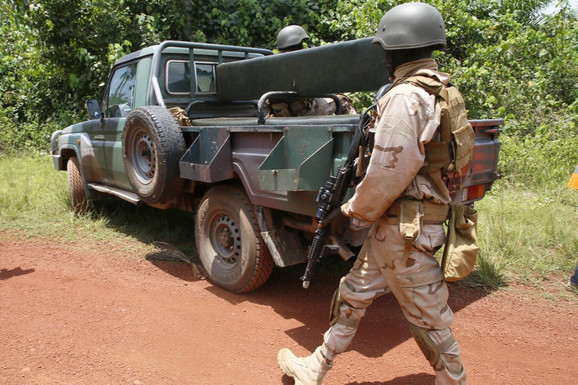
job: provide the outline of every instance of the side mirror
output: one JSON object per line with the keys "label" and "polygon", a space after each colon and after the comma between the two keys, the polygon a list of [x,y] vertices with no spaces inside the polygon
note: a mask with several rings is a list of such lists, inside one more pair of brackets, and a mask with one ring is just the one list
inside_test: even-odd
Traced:
{"label": "side mirror", "polygon": [[89,120],[100,119],[101,119],[102,115],[102,112],[99,103],[96,99],[89,99],[91,100],[87,100],[87,107],[89,118]]}

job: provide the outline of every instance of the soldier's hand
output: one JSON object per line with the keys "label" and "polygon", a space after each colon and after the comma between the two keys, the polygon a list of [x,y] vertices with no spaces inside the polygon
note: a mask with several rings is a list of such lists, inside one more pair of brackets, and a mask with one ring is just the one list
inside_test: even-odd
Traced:
{"label": "soldier's hand", "polygon": [[330,226],[331,234],[342,234],[349,229],[350,225],[350,218],[342,213],[340,206],[330,211],[328,215],[321,221],[319,223],[321,227]]}

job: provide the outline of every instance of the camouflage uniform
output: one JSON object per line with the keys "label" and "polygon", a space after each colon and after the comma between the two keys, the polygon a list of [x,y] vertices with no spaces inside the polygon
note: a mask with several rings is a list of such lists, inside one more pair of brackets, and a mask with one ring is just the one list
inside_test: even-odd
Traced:
{"label": "camouflage uniform", "polygon": [[[294,99],[272,99],[269,104],[269,117],[313,116],[333,115],[336,111],[335,101],[331,98],[296,98]],[[346,115],[357,114],[357,112],[353,106],[351,99],[347,96],[342,94],[337,95],[339,100],[341,109],[341,114]]]}
{"label": "camouflage uniform", "polygon": [[465,372],[461,361],[460,348],[453,338],[450,328],[453,318],[453,311],[447,306],[448,290],[439,265],[433,255],[445,240],[445,232],[441,220],[428,221],[424,219],[415,242],[408,244],[400,232],[399,212],[391,209],[399,202],[398,198],[431,202],[430,206],[444,208],[450,201],[449,192],[442,179],[441,172],[423,175],[417,174],[424,163],[424,145],[436,135],[440,120],[440,108],[435,102],[435,97],[416,85],[402,83],[403,79],[418,74],[432,75],[446,85],[449,81],[449,75],[437,71],[437,65],[433,59],[422,59],[399,66],[395,72],[394,87],[379,101],[378,107],[380,119],[377,124],[374,148],[365,178],[357,187],[354,196],[340,208],[344,214],[353,218],[351,227],[373,226],[353,268],[341,281],[338,292],[341,297],[333,326],[325,333],[321,353],[331,362],[337,354],[346,350],[356,332],[358,322],[374,299],[390,291],[395,295],[408,321],[425,332],[439,351],[439,357],[428,357],[436,373],[436,385],[449,384],[465,384]]}
{"label": "camouflage uniform", "polygon": [[335,102],[330,98],[311,98],[307,99],[303,98],[295,98],[293,99],[272,99],[269,104],[269,109],[270,113],[269,116],[280,117],[303,116],[330,115],[335,114]]}
{"label": "camouflage uniform", "polygon": [[[443,18],[435,8],[425,3],[411,2],[392,7],[381,19],[373,42],[381,45],[385,52],[385,63],[389,73],[394,75],[393,86],[378,102],[378,119],[370,161],[364,178],[356,188],[354,196],[341,207],[341,212],[351,218],[351,228],[372,227],[352,269],[341,281],[333,299],[331,325],[325,334],[323,344],[308,357],[297,357],[286,347],[278,352],[278,364],[286,374],[294,378],[297,385],[320,385],[338,353],[345,351],[351,342],[366,308],[378,297],[391,291],[400,304],[414,338],[436,373],[435,385],[465,385],[466,377],[459,347],[450,330],[453,314],[447,303],[448,289],[440,267],[433,255],[444,243],[446,236],[443,223],[447,218],[450,195],[440,168],[436,162],[439,150],[429,144],[426,162],[426,144],[441,142],[440,127],[442,108],[436,101],[436,93],[427,91],[409,78],[418,75],[435,79],[441,84],[449,85],[449,75],[440,72],[432,56],[433,51],[447,47]],[[459,103],[450,107],[452,113],[461,114]],[[337,227],[340,216],[332,212],[330,216]]]}

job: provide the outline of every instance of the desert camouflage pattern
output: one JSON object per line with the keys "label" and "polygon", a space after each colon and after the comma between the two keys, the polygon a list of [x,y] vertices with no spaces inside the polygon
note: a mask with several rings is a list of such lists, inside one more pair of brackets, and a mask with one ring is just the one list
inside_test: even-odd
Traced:
{"label": "desert camouflage pattern", "polygon": [[353,102],[351,98],[347,95],[343,94],[337,94],[338,99],[339,99],[341,110],[341,115],[353,115],[358,113],[353,104]]}
{"label": "desert camouflage pattern", "polygon": [[[300,98],[283,100],[273,99],[269,104],[269,117],[313,116],[332,115],[336,113],[336,108],[335,101],[331,98],[317,98],[301,99]],[[357,114],[351,99],[347,96],[342,94],[337,95],[340,103],[341,114],[351,115],[352,114]]]}
{"label": "desert camouflage pattern", "polygon": [[176,119],[179,126],[190,126],[191,124],[189,117],[187,115],[185,110],[179,107],[174,107],[169,109],[169,111],[175,118]]}
{"label": "desert camouflage pattern", "polygon": [[335,113],[335,102],[330,98],[317,98],[303,99],[295,98],[297,99],[277,100],[279,99],[272,100],[269,106],[270,116],[279,117],[304,116],[331,115]]}
{"label": "desert camouflage pattern", "polygon": [[[378,103],[379,119],[376,129],[375,144],[365,178],[357,187],[354,196],[342,206],[342,212],[352,218],[353,227],[373,226],[353,268],[340,282],[339,320],[325,333],[321,352],[329,359],[346,350],[355,334],[359,321],[372,301],[390,291],[397,299],[407,320],[413,325],[426,331],[425,337],[431,345],[441,350],[432,364],[436,374],[436,385],[466,384],[466,377],[459,346],[454,340],[450,328],[454,315],[448,304],[448,289],[438,262],[432,255],[445,243],[445,232],[441,220],[436,223],[420,221],[414,241],[404,238],[400,230],[400,220],[390,208],[399,198],[429,202],[434,204],[445,205],[451,201],[440,171],[418,176],[418,172],[424,164],[425,154],[424,147],[437,133],[440,120],[440,109],[433,96],[424,90],[412,84],[399,84],[392,88]],[[399,67],[395,74],[394,84],[400,83],[406,78],[420,72],[437,78],[444,84],[449,83],[449,75],[437,71],[437,65],[433,59],[422,59]]]}
{"label": "desert camouflage pattern", "polygon": [[[450,326],[453,320],[453,313],[447,304],[448,296],[448,289],[437,261],[433,256],[433,252],[445,242],[445,233],[442,224],[426,224],[422,226],[421,235],[406,253],[406,244],[399,231],[399,226],[394,219],[386,216],[373,226],[353,268],[341,281],[338,289],[343,300],[339,309],[341,318],[359,322],[364,315],[367,307],[377,298],[391,291],[398,301],[407,320],[413,324],[428,330],[431,339],[438,345],[451,338]],[[440,355],[440,361],[434,365],[438,379],[436,384],[465,384],[465,376],[459,347],[456,342]],[[356,332],[355,322],[338,322],[325,333],[322,351],[327,358],[333,359],[348,348]]]}

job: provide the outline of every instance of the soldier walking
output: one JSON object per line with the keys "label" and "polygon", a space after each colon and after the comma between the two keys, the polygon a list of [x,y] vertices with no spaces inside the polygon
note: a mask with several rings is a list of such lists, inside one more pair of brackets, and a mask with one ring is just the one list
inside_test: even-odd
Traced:
{"label": "soldier walking", "polygon": [[[295,379],[295,385],[321,384],[326,372],[333,367],[336,356],[347,349],[368,306],[378,297],[391,291],[400,304],[414,338],[435,371],[435,385],[466,384],[466,376],[459,347],[450,330],[454,312],[447,306],[448,290],[441,268],[433,255],[444,243],[446,238],[443,223],[447,218],[451,199],[444,179],[449,164],[435,161],[440,151],[449,152],[447,139],[442,138],[440,97],[431,91],[451,88],[449,75],[440,71],[432,56],[433,50],[446,48],[445,26],[440,13],[430,5],[412,2],[394,7],[383,16],[374,40],[384,48],[387,69],[393,76],[393,86],[378,102],[378,119],[372,156],[364,178],[349,201],[329,214],[324,224],[338,228],[345,220],[353,229],[373,226],[353,268],[342,280],[334,295],[330,327],[324,335],[323,342],[309,357],[297,357],[287,348],[279,350],[278,359],[282,371]],[[460,96],[448,102],[450,115],[468,126],[463,100]],[[465,150],[471,156],[474,141],[471,136],[471,143],[467,143]]]}

